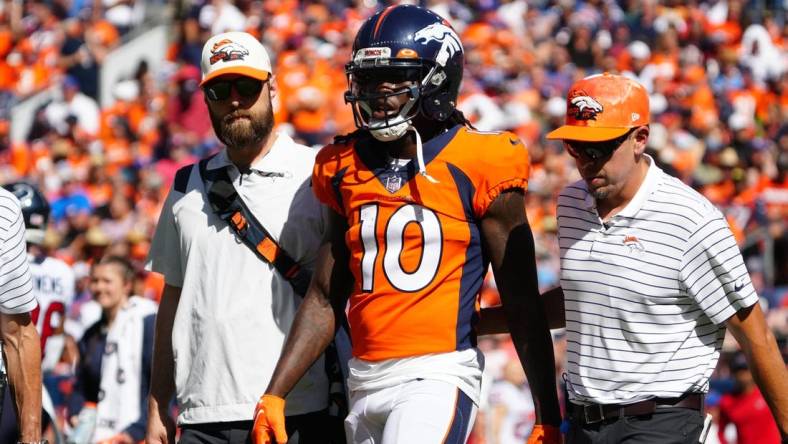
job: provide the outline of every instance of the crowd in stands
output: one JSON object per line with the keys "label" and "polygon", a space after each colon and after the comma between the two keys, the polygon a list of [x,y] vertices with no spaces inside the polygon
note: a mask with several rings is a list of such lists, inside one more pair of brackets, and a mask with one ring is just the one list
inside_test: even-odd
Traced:
{"label": "crowd in stands", "polygon": [[[466,59],[459,107],[479,130],[512,130],[526,143],[532,164],[526,208],[536,239],[540,286],[544,291],[559,283],[555,200],[562,187],[578,178],[573,161],[560,144],[544,140],[544,134],[563,123],[566,90],[574,80],[603,71],[623,73],[646,85],[652,101],[649,151],[660,166],[700,191],[724,212],[734,232],[782,350],[788,356],[788,42],[784,2],[763,0],[629,1],[598,0],[431,0],[421,3],[448,18],[462,38]],[[180,1],[171,5],[171,39],[163,69],[154,71],[142,62],[133,76],[112,86],[113,105],[99,107],[99,76],[103,60],[139,27],[146,2],[139,0],[33,0],[0,3],[0,183],[23,180],[36,184],[52,203],[52,224],[45,241],[50,253],[71,264],[77,275],[77,296],[68,313],[78,321],[81,306],[92,300],[86,283],[91,264],[108,254],[130,258],[139,268],[133,294],[157,301],[163,284],[161,277],[141,271],[158,213],[177,169],[210,153],[218,146],[198,84],[200,51],[209,35],[241,29],[259,37],[272,54],[279,93],[274,103],[277,126],[303,143],[317,147],[356,128],[342,93],[347,87],[344,69],[360,22],[388,2],[372,0],[236,0]],[[525,380],[508,364],[517,358],[506,336],[482,338],[492,394],[481,410],[473,443],[509,443],[493,435],[513,421],[505,415],[517,412],[516,433],[527,438],[533,418],[523,386]],[[48,88],[55,98],[37,110],[32,127],[23,142],[10,142],[11,107]],[[726,342],[710,398],[711,407],[733,386],[728,361],[734,362],[735,344]],[[73,365],[58,367],[55,402],[65,406]],[[490,279],[483,293],[483,305],[498,304],[494,283]],[[555,332],[557,378],[561,373],[563,334]],[[524,400],[500,384],[517,386]]]}

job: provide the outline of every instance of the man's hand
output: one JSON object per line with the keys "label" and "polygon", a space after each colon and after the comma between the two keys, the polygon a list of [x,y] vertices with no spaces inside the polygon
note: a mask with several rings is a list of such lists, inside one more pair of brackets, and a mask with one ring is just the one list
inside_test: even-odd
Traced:
{"label": "man's hand", "polygon": [[526,444],[561,444],[561,436],[560,429],[557,427],[545,424],[544,425],[538,424],[533,427],[531,434],[528,439]]}
{"label": "man's hand", "polygon": [[[254,424],[252,430],[252,438],[253,444],[268,444],[274,442],[278,444],[285,444],[288,438],[285,427],[285,419],[284,412],[285,400],[280,397],[272,395],[263,395],[258,402],[254,414]],[[273,436],[276,441],[270,441]]]}
{"label": "man's hand", "polygon": [[175,444],[175,424],[173,420],[166,410],[166,407],[163,409],[158,408],[158,404],[149,397],[149,403],[148,420],[145,441],[146,444]]}
{"label": "man's hand", "polygon": [[4,354],[9,386],[13,395],[12,401],[17,412],[17,422],[20,431],[19,442],[38,442],[41,438],[42,391],[40,338],[29,312],[19,314],[0,314],[0,335],[2,339],[2,350]]}

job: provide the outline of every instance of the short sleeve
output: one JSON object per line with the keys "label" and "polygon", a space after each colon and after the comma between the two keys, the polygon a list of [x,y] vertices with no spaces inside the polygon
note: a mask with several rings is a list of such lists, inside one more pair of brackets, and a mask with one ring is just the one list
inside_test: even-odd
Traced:
{"label": "short sleeve", "polygon": [[478,179],[474,201],[474,207],[477,217],[482,218],[492,203],[502,192],[512,189],[521,189],[526,192],[527,188],[530,167],[528,151],[524,145],[514,134],[506,132],[500,134],[480,135],[487,138],[490,142],[479,140],[478,155],[473,168],[478,171]]}
{"label": "short sleeve", "polygon": [[715,209],[700,222],[690,237],[683,255],[680,275],[685,288],[690,296],[710,319],[716,324],[721,324],[742,308],[748,307],[759,301],[737,244],[727,223],[720,212]]}
{"label": "short sleeve", "polygon": [[330,145],[323,148],[317,155],[312,176],[312,189],[318,200],[340,214],[344,214],[341,195],[339,189],[345,170],[341,168],[337,170],[336,165],[337,161],[335,156],[336,150],[334,145]]}
{"label": "short sleeve", "polygon": [[30,312],[36,308],[37,302],[32,292],[32,279],[26,250],[25,229],[20,206],[17,200],[12,196],[3,195],[0,201],[0,237],[1,247],[0,256],[0,312],[7,314],[17,314]]}
{"label": "short sleeve", "polygon": [[180,238],[173,210],[174,203],[184,194],[171,189],[164,203],[155,231],[146,263],[145,269],[163,274],[166,284],[177,287],[182,287],[184,280],[180,244]]}

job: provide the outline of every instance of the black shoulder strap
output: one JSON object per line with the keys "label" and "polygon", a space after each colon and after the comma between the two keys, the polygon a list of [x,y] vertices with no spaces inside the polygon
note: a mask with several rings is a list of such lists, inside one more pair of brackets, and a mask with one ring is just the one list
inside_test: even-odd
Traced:
{"label": "black shoulder strap", "polygon": [[191,164],[180,168],[176,173],[174,181],[174,189],[181,193],[186,193],[191,172],[193,168],[194,164]]}
{"label": "black shoulder strap", "polygon": [[234,187],[225,168],[207,170],[207,164],[211,157],[199,161],[199,172],[204,184],[209,203],[214,212],[231,227],[247,247],[251,249],[259,258],[272,265],[284,278],[288,280],[296,292],[301,295],[305,294],[311,279],[311,274],[287,254],[270,235],[249,209]]}

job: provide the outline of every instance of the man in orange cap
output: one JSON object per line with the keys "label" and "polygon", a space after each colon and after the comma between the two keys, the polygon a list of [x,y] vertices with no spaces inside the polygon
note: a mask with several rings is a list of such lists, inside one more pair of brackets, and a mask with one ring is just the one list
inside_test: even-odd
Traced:
{"label": "man in orange cap", "polygon": [[649,133],[649,99],[645,87],[623,76],[603,74],[581,79],[569,89],[565,125],[548,134],[547,138],[563,140],[565,149],[574,157],[582,179],[566,187],[559,196],[557,212],[561,261],[561,286],[553,295],[564,298],[568,348],[567,352],[569,443],[699,443],[708,431],[708,420],[704,422],[704,395],[709,389],[709,378],[717,363],[726,327],[730,328],[750,363],[755,377],[785,438],[788,426],[788,373],[760,308],[758,298],[732,234],[720,211],[693,189],[659,169],[652,158],[644,153]]}

